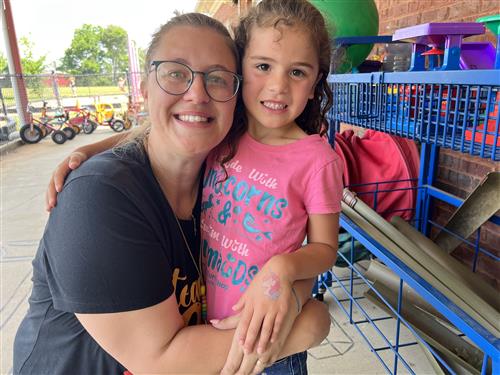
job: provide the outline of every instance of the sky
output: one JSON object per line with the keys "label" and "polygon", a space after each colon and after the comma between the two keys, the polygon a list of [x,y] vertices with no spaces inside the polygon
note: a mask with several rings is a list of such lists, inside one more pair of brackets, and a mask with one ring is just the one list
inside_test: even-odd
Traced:
{"label": "sky", "polygon": [[[164,23],[173,16],[174,9],[183,12],[193,11],[197,0],[85,0],[81,1],[71,0],[10,0],[17,38],[25,36],[34,44],[34,56],[48,55],[46,60],[49,64],[62,58],[65,50],[70,47],[74,31],[86,23],[105,27],[111,24],[123,27],[139,47],[146,48],[153,33]],[[0,51],[5,55],[5,47],[4,26],[1,24],[0,35]]]}

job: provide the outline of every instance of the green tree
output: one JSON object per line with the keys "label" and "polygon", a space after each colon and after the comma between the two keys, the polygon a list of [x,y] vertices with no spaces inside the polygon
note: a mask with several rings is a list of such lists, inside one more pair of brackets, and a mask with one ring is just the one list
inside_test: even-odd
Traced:
{"label": "green tree", "polygon": [[140,70],[144,69],[144,65],[146,60],[146,53],[145,49],[139,47],[137,50],[139,65],[139,70]]}
{"label": "green tree", "polygon": [[114,78],[108,77],[89,76],[79,80],[77,84],[111,84],[118,74],[126,70],[128,65],[127,34],[125,30],[118,26],[111,25],[105,28],[89,24],[85,24],[75,31],[70,47],[66,51],[59,69],[71,74],[78,75],[83,74],[87,75],[112,74]]}
{"label": "green tree", "polygon": [[8,62],[6,57],[0,52],[0,73],[8,73]]}
{"label": "green tree", "polygon": [[21,58],[21,63],[23,71],[23,74],[31,75],[40,74],[43,72],[46,66],[46,54],[38,58],[35,58],[33,53],[34,43],[27,37],[24,36],[19,39],[19,43]]}
{"label": "green tree", "polygon": [[105,52],[105,58],[110,63],[114,80],[117,75],[127,70],[128,66],[127,34],[125,30],[119,26],[109,25],[108,27],[102,30],[102,35],[101,39]]}
{"label": "green tree", "polygon": [[[34,47],[34,43],[30,41],[29,37],[24,36],[19,39],[19,43],[18,43],[20,50],[21,64],[23,69],[23,73],[28,75],[35,74],[42,74],[46,66],[46,54],[36,59],[33,52]],[[8,62],[6,57],[0,52],[0,73],[8,73]]]}

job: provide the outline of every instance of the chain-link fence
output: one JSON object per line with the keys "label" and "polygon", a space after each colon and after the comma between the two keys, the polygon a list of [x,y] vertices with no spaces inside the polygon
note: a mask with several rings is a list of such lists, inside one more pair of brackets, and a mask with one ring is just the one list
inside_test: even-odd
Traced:
{"label": "chain-link fence", "polygon": [[27,108],[23,108],[25,121],[21,122],[12,85],[13,76],[6,74],[0,76],[0,144],[19,136],[18,130],[24,125],[32,121],[49,118],[62,113],[66,114],[66,122],[77,116],[81,116],[83,112],[92,114],[98,118],[103,114],[112,114],[112,118],[123,123],[126,129],[142,123],[147,117],[142,105],[143,101],[139,87],[142,74],[125,72],[121,74],[100,74],[74,75],[59,73],[55,73],[35,75],[23,75],[21,79],[25,85],[27,97]]}
{"label": "chain-link fence", "polygon": [[[142,102],[138,86],[141,76],[141,72],[133,73],[124,72],[120,74],[97,74],[75,75],[60,73],[55,73],[35,75],[23,75],[29,104],[36,108],[41,106],[44,101],[53,107],[73,106],[77,103],[88,105],[97,100],[129,102],[128,96],[132,96],[132,103]],[[12,86],[11,74],[0,75],[0,110],[2,115],[6,117],[15,117],[16,111],[15,95]]]}

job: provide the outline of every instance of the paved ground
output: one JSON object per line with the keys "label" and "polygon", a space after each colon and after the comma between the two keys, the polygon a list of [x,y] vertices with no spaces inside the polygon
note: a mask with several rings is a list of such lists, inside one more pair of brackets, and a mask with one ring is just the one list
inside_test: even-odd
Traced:
{"label": "paved ground", "polygon": [[[23,145],[19,147],[19,143],[10,143],[11,150],[1,155],[0,166],[0,213],[0,300],[1,304],[0,319],[1,350],[0,355],[0,374],[10,374],[12,370],[12,346],[15,333],[19,324],[27,309],[27,301],[31,288],[31,262],[44,228],[48,215],[44,210],[44,193],[50,174],[57,163],[73,149],[78,146],[101,139],[114,133],[110,128],[98,128],[92,135],[82,134],[62,145],[55,144],[49,137],[34,145]],[[320,347],[311,351],[308,363],[310,374],[377,374],[386,372],[353,327],[348,322],[344,314],[331,299],[327,299],[332,317],[332,326],[329,340]],[[418,346],[404,348],[404,354],[415,372],[419,374],[433,373],[431,368]],[[380,322],[380,327],[390,337],[394,337],[394,320]],[[371,328],[365,326],[364,333],[379,346],[385,345]],[[363,303],[372,316],[380,316],[384,314],[376,307],[364,299]],[[387,351],[380,354],[386,360],[391,371],[394,355]],[[403,329],[403,342],[411,341],[411,336]],[[400,367],[397,373],[408,373],[405,369]],[[0,149],[5,149],[5,145],[0,145]]]}
{"label": "paved ground", "polygon": [[72,150],[80,145],[98,140],[114,133],[110,128],[99,128],[91,135],[81,134],[62,145],[57,145],[48,137],[37,144],[20,146],[16,142],[1,146],[2,150],[10,146],[11,150],[1,154],[0,169],[0,213],[0,278],[1,282],[0,293],[1,304],[0,317],[1,352],[0,363],[1,361],[0,374],[7,374],[11,372],[12,360],[12,345],[16,330],[27,309],[27,301],[31,288],[31,261],[35,253],[48,216],[44,209],[44,192],[51,173],[57,164]]}

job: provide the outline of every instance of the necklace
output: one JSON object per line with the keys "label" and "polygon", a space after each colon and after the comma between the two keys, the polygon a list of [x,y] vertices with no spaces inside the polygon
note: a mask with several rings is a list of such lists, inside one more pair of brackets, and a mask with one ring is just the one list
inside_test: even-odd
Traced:
{"label": "necklace", "polygon": [[[204,282],[201,264],[201,240],[200,243],[200,248],[198,260],[198,265],[194,257],[188,242],[181,225],[177,217],[174,212],[174,216],[186,247],[193,263],[198,274],[199,278],[199,287],[201,299],[201,316],[204,323],[206,324],[207,320],[207,309],[206,292],[206,288]],[[195,216],[191,215],[193,222],[194,234],[196,237],[196,223]]]}

